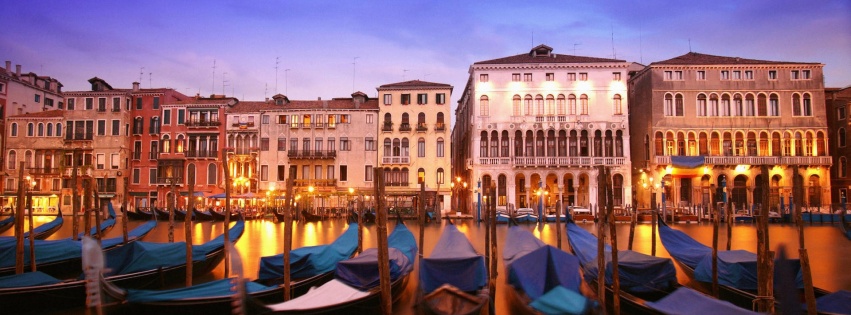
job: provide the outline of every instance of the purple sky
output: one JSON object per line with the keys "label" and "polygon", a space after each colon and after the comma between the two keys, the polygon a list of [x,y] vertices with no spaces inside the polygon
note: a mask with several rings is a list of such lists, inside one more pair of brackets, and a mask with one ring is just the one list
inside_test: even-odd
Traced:
{"label": "purple sky", "polygon": [[[348,96],[354,88],[374,97],[377,85],[415,79],[454,85],[453,103],[464,87],[468,68],[473,62],[524,53],[537,44],[548,44],[558,53],[589,56],[617,58],[648,64],[692,51],[710,54],[779,61],[824,62],[826,87],[851,86],[851,2],[843,0],[811,1],[773,0],[744,1],[724,0],[694,4],[690,1],[521,1],[471,1],[196,1],[36,1],[11,1],[3,6],[3,17],[0,21],[0,59],[23,65],[23,69],[62,80],[66,91],[90,89],[87,80],[97,75],[115,87],[128,88],[141,77],[142,87],[172,87],[187,95],[219,93],[223,93],[245,100],[261,100],[280,92],[295,100]],[[276,56],[279,60],[276,89]]]}

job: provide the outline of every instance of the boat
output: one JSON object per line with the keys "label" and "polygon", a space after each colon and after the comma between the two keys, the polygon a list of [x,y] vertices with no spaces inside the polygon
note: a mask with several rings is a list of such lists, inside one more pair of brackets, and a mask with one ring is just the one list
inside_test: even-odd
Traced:
{"label": "boat", "polygon": [[534,214],[534,209],[530,208],[519,208],[515,213],[514,220],[515,220],[519,223],[525,222],[528,223],[533,222],[537,222],[538,220],[538,216]]}
{"label": "boat", "polygon": [[741,308],[729,302],[716,299],[692,289],[681,286],[671,293],[657,301],[646,303],[648,307],[662,314],[678,314],[682,315],[697,314],[714,314],[737,315],[755,315],[760,313],[755,312]]}
{"label": "boat", "polygon": [[[755,253],[743,250],[717,250],[718,266],[719,299],[725,300],[745,309],[752,309],[753,301],[757,299],[757,257]],[[701,291],[710,292],[712,283],[712,248],[702,244],[680,231],[673,229],[659,219],[658,229],[661,242],[670,255],[688,277],[694,280],[692,284],[699,287]],[[802,273],[799,260],[790,260],[795,275],[795,280],[799,295],[803,294],[803,286]],[[814,288],[816,298],[820,297],[829,293],[821,288]]]}
{"label": "boat", "polygon": [[[214,221],[224,221],[225,216],[224,209],[222,211],[218,211],[214,210],[210,211]],[[233,221],[237,220],[240,216],[238,212],[234,211],[232,211],[230,215],[230,220]]]}
{"label": "boat", "polygon": [[185,221],[185,218],[187,214],[193,215],[193,216],[189,219],[193,221],[195,220],[194,215],[194,212],[189,213],[185,210],[179,209],[175,209],[174,216],[174,220],[182,222]]}
{"label": "boat", "polygon": [[[47,238],[53,234],[60,229],[64,222],[61,211],[58,211],[57,215],[55,216],[53,220],[44,224],[38,226],[33,229],[32,233],[29,231],[24,233],[24,238],[29,238],[30,234],[33,235],[35,240],[43,240]],[[16,237],[14,236],[0,236],[0,242],[7,241],[11,240],[14,241]],[[14,216],[9,218],[12,218],[14,222]],[[14,223],[10,223],[10,227]]]}
{"label": "boat", "polygon": [[207,210],[203,211],[196,208],[193,211],[194,218],[198,221],[210,221],[214,220],[212,215],[211,210]]}
{"label": "boat", "polygon": [[576,222],[583,222],[581,223],[590,222],[594,222],[595,218],[589,209],[581,207],[569,207],[569,212],[572,219]]}
{"label": "boat", "polygon": [[[35,241],[39,242],[61,242],[51,247],[52,251],[60,249],[65,253],[69,253],[75,257],[68,257],[62,262],[39,262],[38,271],[0,276],[0,302],[3,306],[3,313],[44,312],[51,309],[65,309],[76,306],[81,306],[85,301],[85,280],[76,279],[82,269],[82,241],[73,241],[69,239],[58,241]],[[135,242],[145,237],[156,225],[157,221],[151,220],[128,232],[128,243]],[[101,240],[104,253],[123,244],[123,236]],[[47,269],[60,269],[64,273],[73,272],[74,279],[64,281],[47,273]],[[37,250],[37,254],[45,252]]]}
{"label": "boat", "polygon": [[506,224],[509,222],[510,218],[510,216],[503,211],[498,210],[496,214],[496,223],[499,224]]}
{"label": "boat", "polygon": [[841,215],[840,218],[840,222],[839,226],[840,230],[847,239],[851,240],[851,227],[849,227],[849,223],[846,219],[846,215]]}
{"label": "boat", "polygon": [[[170,215],[168,209],[153,208],[154,213],[156,213],[158,220],[163,221],[168,221]],[[175,214],[175,222],[177,217],[176,212]]]}
{"label": "boat", "polygon": [[145,211],[141,208],[137,208],[133,211],[126,211],[126,214],[129,220],[149,220],[153,217],[154,218],[156,218],[155,213],[152,211]]}
{"label": "boat", "polygon": [[[658,313],[646,304],[647,301],[656,301],[666,296],[679,287],[676,276],[676,270],[671,259],[651,256],[630,250],[618,250],[618,264],[620,291],[619,290],[621,312],[627,314],[654,314]],[[567,222],[567,234],[571,249],[574,254],[578,259],[586,280],[595,291],[600,284],[598,277],[598,238],[570,221]],[[606,243],[604,250],[606,258],[606,266],[604,283],[607,303],[613,301],[614,291],[612,285],[613,280],[612,269],[612,248]]]}
{"label": "boat", "polygon": [[[103,220],[100,225],[101,230],[100,234],[102,238],[107,232],[113,228],[116,222],[116,214],[113,207],[111,203],[108,203],[108,215],[107,219]],[[97,226],[93,226],[90,231],[89,235],[95,236],[98,234]],[[86,233],[79,233],[77,239],[81,239]]]}
{"label": "boat", "polygon": [[652,223],[652,222],[654,215],[654,210],[639,210],[639,212],[637,215],[637,223]]}
{"label": "boat", "polygon": [[310,213],[306,210],[302,210],[301,213],[301,220],[305,222],[312,222],[321,221],[322,219],[323,218],[319,215],[314,214]]}
{"label": "boat", "polygon": [[752,223],[753,221],[753,217],[748,210],[737,210],[734,215],[734,221],[738,223]]}
{"label": "boat", "polygon": [[507,280],[506,293],[511,314],[587,314],[595,310],[595,301],[586,297],[583,293],[591,294],[590,290],[579,272],[580,268],[579,261],[575,256],[554,247],[545,244],[534,236],[531,232],[524,230],[517,226],[511,226],[506,237],[503,253],[504,264],[506,268]]}
{"label": "boat", "polygon": [[[380,298],[378,266],[378,248],[370,248],[353,258],[337,263],[336,268],[335,278],[297,298],[282,303],[263,305],[267,309],[262,313],[279,314],[374,314],[380,311]],[[417,253],[416,239],[399,217],[395,229],[388,237],[390,265],[391,293],[395,303],[405,290]]]}
{"label": "boat", "polygon": [[[113,307],[115,311],[124,314],[187,314],[191,313],[210,314],[231,314],[233,278],[227,278],[189,287],[166,290],[124,290],[111,284],[103,286],[107,294],[117,300],[119,305]],[[305,247],[292,250],[290,254],[291,291],[295,297],[305,293],[312,287],[320,285],[332,279],[337,262],[351,257],[357,248],[357,224],[350,224],[347,230],[331,244]],[[278,303],[283,301],[284,287],[281,281],[283,269],[283,254],[272,256],[262,257],[258,279],[247,283],[247,296],[261,303]]]}
{"label": "boat", "polygon": [[629,211],[625,209],[621,208],[616,208],[613,210],[614,214],[615,222],[630,222],[632,221],[632,217]]}
{"label": "boat", "polygon": [[[554,214],[547,214],[545,218],[546,222],[556,222],[556,215]],[[565,215],[560,215],[559,218],[558,222],[565,222],[566,220],[566,219]]]}
{"label": "boat", "polygon": [[[81,268],[80,255],[81,244],[79,240],[75,241],[71,237],[58,240],[34,240],[37,270],[54,277],[63,278],[76,276]],[[0,239],[0,276],[15,274],[15,249],[16,243],[14,239]],[[149,221],[128,232],[128,241],[135,241],[144,237],[156,226],[156,221]],[[102,246],[108,251],[120,245],[123,241],[123,236],[114,238],[102,240]],[[25,254],[24,259],[25,270],[29,270],[30,255]],[[25,240],[24,245],[24,252],[28,254],[30,245]]]}
{"label": "boat", "polygon": [[0,233],[4,232],[9,229],[14,225],[15,221],[15,217],[12,213],[8,218],[1,220],[0,221]]}
{"label": "boat", "polygon": [[482,313],[483,307],[489,300],[488,278],[486,265],[483,256],[477,252],[464,234],[459,231],[455,225],[451,223],[445,226],[440,238],[428,258],[421,258],[419,272],[418,307],[424,314],[462,314],[469,315]]}

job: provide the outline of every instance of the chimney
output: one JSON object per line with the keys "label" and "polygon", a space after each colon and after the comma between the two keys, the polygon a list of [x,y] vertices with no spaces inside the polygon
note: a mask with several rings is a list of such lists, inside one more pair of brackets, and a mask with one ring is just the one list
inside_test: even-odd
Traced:
{"label": "chimney", "polygon": [[321,101],[321,97],[318,97],[317,100],[320,101]]}
{"label": "chimney", "polygon": [[21,65],[16,65],[16,77],[20,77],[21,69]]}
{"label": "chimney", "polygon": [[5,71],[8,73],[12,72],[11,71],[11,61],[8,61],[8,59],[5,63]]}
{"label": "chimney", "polygon": [[133,82],[132,85],[132,89],[135,93],[136,92],[140,90],[140,83],[138,82]]}

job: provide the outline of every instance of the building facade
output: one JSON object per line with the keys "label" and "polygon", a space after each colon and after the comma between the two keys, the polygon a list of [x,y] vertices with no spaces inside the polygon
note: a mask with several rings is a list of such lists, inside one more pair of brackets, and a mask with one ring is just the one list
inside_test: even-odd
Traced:
{"label": "building facade", "polygon": [[[630,133],[635,139],[631,142],[633,164],[636,168],[634,180],[640,205],[647,207],[661,204],[664,191],[666,206],[682,208],[730,201],[735,209],[749,209],[763,200],[763,194],[769,194],[770,206],[775,209],[782,203],[789,204],[789,197],[793,195],[793,181],[801,183],[795,191],[795,204],[816,209],[829,203],[830,171],[831,164],[824,99],[822,63],[781,62],[717,56],[691,52],[678,57],[653,63],[633,75],[629,80],[630,100]],[[761,165],[768,165],[769,174],[761,174]],[[769,187],[765,187],[765,176],[769,176]]]}
{"label": "building facade", "polygon": [[451,97],[452,85],[414,80],[382,85],[377,88],[380,100],[380,136],[369,140],[368,150],[378,150],[378,164],[384,171],[388,206],[398,208],[403,213],[415,213],[415,201],[421,190],[420,183],[425,183],[425,208],[429,210],[448,211],[451,207],[450,201],[451,191],[450,181],[451,159],[448,148],[449,137],[450,107],[448,101]]}
{"label": "building facade", "polygon": [[848,165],[851,160],[851,143],[849,143],[849,137],[851,137],[851,108],[851,87],[847,87],[842,89],[826,89],[825,96],[829,130],[828,135],[829,139],[833,139],[833,143],[828,145],[831,149],[831,153],[833,165],[831,175],[831,201],[834,210],[841,207],[841,201],[840,196],[846,196],[846,198],[851,198],[848,194],[851,190],[851,166]]}
{"label": "building facade", "polygon": [[627,75],[633,64],[622,60],[556,54],[547,45],[540,45],[523,54],[474,63],[469,70],[470,77],[459,102],[453,136],[454,175],[468,185],[468,190],[461,191],[462,208],[479,209],[473,205],[481,200],[476,196],[489,186],[495,190],[497,210],[532,207],[551,212],[558,207],[575,206],[589,207],[596,212],[597,198],[597,166],[611,167],[615,206],[628,206],[631,202],[631,174],[627,106]]}
{"label": "building facade", "polygon": [[[61,209],[66,215],[71,213],[70,207],[60,209],[60,199],[69,188],[71,182],[64,178],[65,160],[65,153],[63,137],[65,123],[62,110],[50,110],[11,116],[8,119],[6,162],[5,194],[6,198],[2,208],[6,210],[16,208],[17,195],[19,179],[23,178],[23,188],[32,194],[34,214],[55,214]],[[25,167],[21,168],[20,162],[24,162]]]}

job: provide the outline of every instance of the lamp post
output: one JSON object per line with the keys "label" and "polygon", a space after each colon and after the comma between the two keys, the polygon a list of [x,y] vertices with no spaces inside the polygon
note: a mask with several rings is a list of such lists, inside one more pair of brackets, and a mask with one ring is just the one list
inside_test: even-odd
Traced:
{"label": "lamp post", "polygon": [[354,207],[355,208],[353,203],[355,192],[356,192],[354,188],[353,187],[349,187],[348,190],[348,197],[347,206],[349,214],[350,214],[354,211]]}
{"label": "lamp post", "polygon": [[308,203],[308,208],[311,213],[313,213],[314,200],[313,199],[313,194],[315,190],[315,187],[311,185],[308,188],[308,198],[309,196]]}

